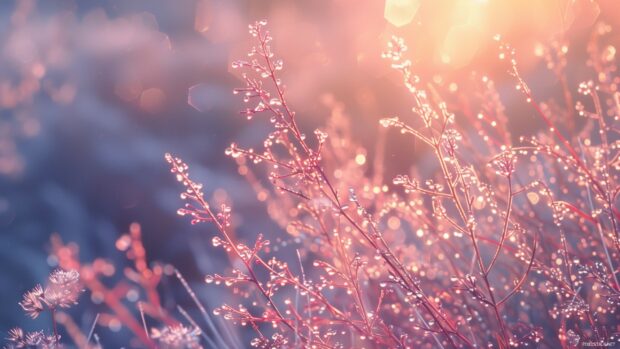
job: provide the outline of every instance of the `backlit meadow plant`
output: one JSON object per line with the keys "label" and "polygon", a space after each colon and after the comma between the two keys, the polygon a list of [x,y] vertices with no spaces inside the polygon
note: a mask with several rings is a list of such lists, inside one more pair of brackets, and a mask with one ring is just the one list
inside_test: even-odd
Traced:
{"label": "backlit meadow plant", "polygon": [[[415,139],[435,156],[434,172],[398,175],[390,184],[369,175],[369,169],[350,135],[347,123],[337,111],[326,127],[308,136],[299,126],[278,74],[284,63],[271,51],[271,37],[262,21],[249,27],[256,42],[247,60],[235,61],[232,67],[241,70],[246,86],[233,91],[249,106],[241,112],[250,120],[266,117],[273,127],[260,150],[243,148],[234,142],[225,152],[237,161],[240,173],[249,178],[260,199],[267,202],[273,219],[287,232],[302,239],[302,248],[289,250],[290,258],[283,260],[270,256],[270,242],[259,235],[253,243],[238,242],[231,227],[231,207],[212,208],[204,196],[202,186],[193,180],[184,161],[166,154],[173,171],[186,190],[180,195],[188,203],[177,213],[191,217],[192,223],[209,222],[214,229],[213,246],[226,250],[234,266],[230,274],[206,276],[206,283],[224,286],[239,296],[239,304],[224,304],[213,313],[257,332],[250,345],[263,348],[282,347],[345,348],[379,347],[402,348],[429,347],[572,347],[582,338],[598,343],[616,342],[620,288],[616,272],[620,250],[617,202],[619,157],[616,125],[620,106],[614,47],[596,48],[609,27],[598,25],[590,49],[594,80],[581,83],[576,96],[567,85],[565,108],[536,101],[525,81],[521,78],[513,49],[500,41],[499,59],[505,60],[524,99],[548,126],[547,133],[513,142],[502,107],[491,80],[481,76],[481,92],[470,97],[478,113],[465,116],[475,129],[459,128],[456,114],[415,73],[403,40],[394,37],[384,55],[411,95],[412,115],[380,119],[380,125]],[[548,66],[558,74],[564,74],[566,47],[547,53]],[[582,118],[569,129],[555,127],[565,118]],[[376,174],[383,165],[379,160],[373,169]]]}
{"label": "backlit meadow plant", "polygon": [[[113,267],[101,262],[80,264],[76,247],[53,240],[54,256],[64,270],[79,270],[84,286],[111,309],[111,317],[131,329],[144,346],[168,348],[483,348],[573,348],[586,342],[613,347],[618,342],[620,289],[617,273],[620,262],[620,213],[618,209],[620,154],[619,127],[620,99],[616,49],[604,42],[611,29],[602,23],[596,26],[588,47],[591,79],[573,87],[565,82],[567,46],[560,42],[543,51],[549,69],[563,82],[563,100],[539,101],[521,76],[513,49],[498,37],[499,53],[529,109],[548,126],[532,138],[513,134],[492,79],[476,75],[465,108],[441,98],[442,88],[417,77],[403,40],[394,37],[383,57],[400,76],[410,97],[411,114],[381,118],[377,126],[381,134],[374,161],[356,141],[341,106],[327,97],[325,101],[334,110],[325,127],[314,130],[303,129],[286,97],[285,84],[278,75],[285,65],[271,49],[272,38],[262,21],[249,26],[255,44],[247,59],[233,62],[233,67],[241,72],[245,86],[233,90],[247,105],[241,113],[250,121],[272,125],[260,148],[246,148],[234,142],[225,152],[237,162],[239,173],[247,178],[273,221],[297,243],[277,248],[261,234],[248,242],[236,235],[231,206],[222,203],[212,204],[184,161],[167,153],[165,158],[183,188],[181,197],[186,203],[177,213],[205,226],[214,247],[226,251],[231,269],[204,277],[209,287],[222,287],[236,300],[207,311],[178,270],[166,265],[148,266],[136,224],[116,244],[136,265],[124,271],[128,280],[141,286],[138,316],[119,300],[126,289],[108,289],[97,280],[113,273]],[[385,133],[407,137],[434,160],[394,178],[383,178]],[[160,301],[156,291],[161,277],[174,274],[187,289],[209,326],[202,328],[183,308],[178,309],[183,316],[176,320]],[[21,306],[31,315],[50,307],[40,287],[27,294]],[[211,319],[212,314],[253,333],[253,339],[244,344]],[[16,329],[10,338],[24,337]]]}

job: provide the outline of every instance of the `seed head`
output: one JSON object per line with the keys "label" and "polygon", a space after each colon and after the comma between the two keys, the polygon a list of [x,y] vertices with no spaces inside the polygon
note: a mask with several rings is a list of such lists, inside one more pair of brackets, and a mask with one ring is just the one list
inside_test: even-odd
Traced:
{"label": "seed head", "polygon": [[200,338],[201,330],[195,327],[190,328],[180,325],[176,326],[170,326],[159,329],[152,329],[150,336],[158,341],[162,349],[202,349],[200,342]]}
{"label": "seed head", "polygon": [[44,302],[43,298],[44,296],[44,292],[41,286],[42,285],[38,285],[23,295],[23,300],[19,304],[22,308],[30,317],[34,319],[38,317],[40,313],[44,311]]}

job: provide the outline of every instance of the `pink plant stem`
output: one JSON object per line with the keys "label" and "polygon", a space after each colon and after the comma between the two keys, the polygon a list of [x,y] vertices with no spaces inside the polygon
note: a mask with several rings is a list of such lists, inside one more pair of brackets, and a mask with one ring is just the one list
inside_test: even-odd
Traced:
{"label": "pink plant stem", "polygon": [[446,164],[444,158],[440,143],[436,140],[434,145],[434,149],[448,187],[454,203],[462,219],[464,224],[466,224],[474,249],[475,256],[488,294],[491,299],[491,304],[493,311],[500,326],[503,344],[507,347],[509,342],[508,337],[508,333],[503,320],[499,312],[497,304],[493,290],[488,279],[487,270],[482,259],[482,256],[477,241],[473,226],[469,225],[467,216],[457,193]]}
{"label": "pink plant stem", "polygon": [[[599,194],[605,196],[605,191],[604,189],[588,168],[582,161],[573,147],[552,122],[544,113],[540,108],[539,104],[534,100],[531,92],[528,86],[520,76],[516,67],[513,67],[514,73],[518,80],[529,102],[534,108],[539,115],[552,131],[552,132],[568,150],[571,156],[578,166],[586,175],[590,180]],[[609,209],[613,211],[613,207]]]}
{"label": "pink plant stem", "polygon": [[503,250],[503,246],[508,232],[508,226],[512,208],[513,201],[513,197],[512,180],[511,175],[508,175],[507,178],[508,184],[507,205],[506,214],[500,239],[499,244],[497,248],[491,261],[484,272],[486,274],[490,273],[502,250]]}
{"label": "pink plant stem", "polygon": [[[614,245],[620,253],[620,244],[618,226],[615,217],[615,213],[613,205],[613,201],[610,195],[611,191],[609,185],[609,180],[605,180],[606,188],[603,188],[578,155],[575,150],[540,108],[537,102],[533,98],[529,88],[520,76],[515,65],[513,70],[519,82],[523,89],[530,104],[534,107],[538,114],[547,124],[554,134],[563,144],[567,148],[573,159],[591,181],[599,195],[605,197],[614,234]],[[606,170],[609,163],[608,154],[608,146],[606,134],[604,133],[605,128],[604,117],[598,96],[594,91],[592,95],[601,131],[601,137],[605,147],[604,152],[606,162],[604,166]],[[611,272],[614,278],[616,288],[620,291],[620,284],[618,281],[615,270],[612,268]],[[609,179],[609,173],[605,171],[605,176]]]}
{"label": "pink plant stem", "polygon": [[[467,343],[469,343],[468,339],[459,333],[451,322],[443,316],[422,292],[423,300],[422,305],[433,318],[452,346],[456,348],[455,344],[449,333],[452,333]],[[402,265],[396,259],[383,240],[385,252],[381,253],[381,256],[393,272],[402,280],[407,283],[407,287],[411,290],[419,292],[423,291],[415,284]],[[372,238],[367,235],[364,229],[361,228],[357,223],[346,211],[342,209],[342,205],[338,201],[336,192],[332,185],[328,182],[327,178],[320,168],[319,170],[335,198],[335,202],[336,207],[341,207],[340,212],[367,241],[373,248],[378,249],[379,247]],[[451,330],[447,330],[442,323],[444,320],[450,329]]]}
{"label": "pink plant stem", "polygon": [[[266,61],[269,72],[269,76],[272,80],[279,97],[280,101],[286,112],[289,120],[289,125],[295,137],[302,147],[306,154],[311,154],[310,148],[306,144],[296,124],[293,112],[288,107],[285,100],[283,91],[275,75],[275,70],[269,56],[265,38],[259,30],[258,35],[261,45],[261,50]],[[443,326],[441,321],[437,318],[437,313],[441,317],[441,313],[430,303],[428,299],[425,299],[424,306],[438,324],[453,347],[457,347],[448,332]],[[320,166],[318,164],[314,167],[320,175],[325,184],[329,187],[333,197],[331,199],[334,203],[336,207],[342,207],[338,200],[338,195]],[[368,240],[373,247],[377,248],[374,242],[366,235],[364,230],[341,208],[341,213],[355,228],[359,232]],[[404,280],[407,280],[401,269],[400,271],[391,259],[382,254],[383,258],[391,268],[394,271]],[[460,338],[468,343],[467,338],[463,336],[448,322],[447,323],[451,329],[450,332],[454,333]],[[268,108],[277,115],[282,115],[270,107]],[[421,290],[416,287],[413,288],[421,292]],[[392,252],[388,253],[393,256]],[[444,317],[443,321],[447,321]]]}
{"label": "pink plant stem", "polygon": [[51,307],[50,310],[52,323],[54,339],[55,343],[58,343],[59,338],[58,335],[57,325],[56,316],[56,311],[55,307]]}
{"label": "pink plant stem", "polygon": [[[591,93],[595,108],[600,131],[601,140],[603,145],[603,154],[605,162],[603,166],[603,175],[605,178],[605,199],[608,206],[606,209],[609,211],[609,215],[615,236],[614,242],[620,253],[620,245],[618,228],[613,209],[614,203],[611,196],[612,190],[609,183],[610,174],[608,169],[610,161],[609,160],[609,143],[606,132],[607,127],[605,121],[600,99],[597,92],[594,89]],[[620,291],[620,286],[613,270],[612,271],[617,286]]]}
{"label": "pink plant stem", "polygon": [[[243,257],[236,244],[232,239],[216,215],[212,211],[209,205],[200,194],[200,191],[187,175],[186,171],[179,171],[176,173],[180,174],[188,185],[195,198],[208,216],[208,217],[215,225],[218,230],[225,239],[236,256],[241,260],[250,276],[252,283],[256,285],[262,295],[278,317],[279,321],[291,330],[305,342],[307,343],[307,338],[298,331],[296,329],[294,325],[289,322],[282,314],[266,289],[262,286],[253,269],[250,265],[248,260]],[[173,166],[177,166],[176,162],[173,162]],[[267,267],[267,262],[263,264]]]}

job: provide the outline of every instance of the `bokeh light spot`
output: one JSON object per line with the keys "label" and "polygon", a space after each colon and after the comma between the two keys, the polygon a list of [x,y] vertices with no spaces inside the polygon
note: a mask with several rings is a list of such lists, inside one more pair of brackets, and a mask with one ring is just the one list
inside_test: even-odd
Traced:
{"label": "bokeh light spot", "polygon": [[140,99],[140,107],[146,111],[152,113],[159,111],[163,106],[166,98],[165,94],[161,89],[155,88],[150,88],[141,93]]}
{"label": "bokeh light spot", "polygon": [[420,6],[420,0],[386,0],[385,7],[384,16],[387,21],[391,24],[397,27],[402,27],[412,22]]}

